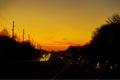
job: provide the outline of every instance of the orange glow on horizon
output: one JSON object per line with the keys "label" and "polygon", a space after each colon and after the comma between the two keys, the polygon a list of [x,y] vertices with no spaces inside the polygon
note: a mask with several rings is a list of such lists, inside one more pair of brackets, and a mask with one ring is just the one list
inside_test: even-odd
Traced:
{"label": "orange glow on horizon", "polygon": [[117,3],[120,3],[120,1],[118,0],[28,0],[3,0],[1,1],[0,2],[0,11],[1,9],[0,16],[0,30],[4,28],[7,28],[10,33],[12,33],[12,22],[14,19],[15,23],[15,33],[16,33],[18,37],[16,38],[20,41],[22,41],[22,31],[24,28],[25,32],[25,40],[28,40],[28,34],[30,34],[30,39],[36,46],[36,44],[40,44],[42,48],[50,51],[53,50],[57,51],[60,50],[64,50],[73,45],[74,46],[81,46],[85,44],[89,43],[90,40],[94,30],[104,24],[107,17],[112,15],[114,13],[120,13],[120,5]]}

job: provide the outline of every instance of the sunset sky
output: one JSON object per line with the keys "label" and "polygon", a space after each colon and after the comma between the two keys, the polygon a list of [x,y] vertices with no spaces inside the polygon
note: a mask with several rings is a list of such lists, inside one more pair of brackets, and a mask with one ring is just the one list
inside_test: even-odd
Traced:
{"label": "sunset sky", "polygon": [[42,47],[43,49],[50,50],[63,50],[67,48],[68,46],[73,45],[82,45],[90,41],[93,31],[98,27],[107,22],[104,21],[110,16],[115,13],[116,13],[120,14],[120,0],[0,0],[0,30],[4,28],[7,28],[11,34],[12,24],[13,19],[15,22],[15,32],[22,40],[22,31],[24,28],[25,32],[25,37],[26,41],[28,38],[28,34],[30,34],[30,39],[32,40],[33,38],[34,43],[39,43]]}

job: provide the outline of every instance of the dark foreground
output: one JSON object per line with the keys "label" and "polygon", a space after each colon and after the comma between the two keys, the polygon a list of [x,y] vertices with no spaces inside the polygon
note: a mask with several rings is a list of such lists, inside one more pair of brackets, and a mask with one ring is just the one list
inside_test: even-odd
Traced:
{"label": "dark foreground", "polygon": [[71,64],[73,65],[69,64],[69,65],[65,63],[53,63],[47,62],[43,63],[36,61],[26,61],[18,62],[20,61],[12,62],[8,61],[6,62],[1,62],[0,65],[0,78],[10,78],[8,79],[13,78],[11,79],[15,78],[22,79],[22,78],[33,79],[59,79],[57,78],[62,79],[91,79],[89,78],[94,79],[92,78],[96,79],[101,78],[108,79],[112,79],[110,78],[115,79],[120,78],[120,73],[119,73],[120,71],[116,70],[119,72],[113,72],[115,71],[109,72],[100,72],[95,69],[90,68],[89,70],[87,67],[86,67],[82,65],[78,64],[77,65],[75,64]]}

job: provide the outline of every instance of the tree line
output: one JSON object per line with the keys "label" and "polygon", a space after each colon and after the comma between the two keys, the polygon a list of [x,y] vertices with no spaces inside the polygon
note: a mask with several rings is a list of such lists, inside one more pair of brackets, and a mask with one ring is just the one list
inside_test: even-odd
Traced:
{"label": "tree line", "polygon": [[114,14],[105,21],[108,23],[104,24],[98,28],[93,32],[92,38],[89,43],[83,46],[71,46],[66,50],[62,53],[64,53],[69,55],[73,55],[69,57],[71,59],[76,62],[77,62],[80,57],[78,56],[82,56],[86,62],[85,62],[86,64],[90,63],[94,68],[99,62],[99,66],[104,69],[105,68],[111,68],[109,67],[115,68],[113,67],[119,68],[116,66],[120,66],[120,55],[119,57],[120,49],[120,15],[116,14]]}

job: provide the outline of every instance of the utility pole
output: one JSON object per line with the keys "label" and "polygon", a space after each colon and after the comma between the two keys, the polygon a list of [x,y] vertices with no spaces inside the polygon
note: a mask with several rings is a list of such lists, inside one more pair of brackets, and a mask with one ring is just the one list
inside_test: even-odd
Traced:
{"label": "utility pole", "polygon": [[31,41],[32,46],[34,46],[33,41],[34,41],[32,37],[32,43]]}
{"label": "utility pole", "polygon": [[23,44],[24,42],[24,35],[25,33],[23,28],[23,30]]}
{"label": "utility pole", "polygon": [[39,48],[39,44],[37,42],[37,50]]}
{"label": "utility pole", "polygon": [[39,43],[39,48],[41,51],[41,45]]}
{"label": "utility pole", "polygon": [[36,49],[37,48],[36,41],[34,41],[34,45]]}
{"label": "utility pole", "polygon": [[14,29],[15,25],[14,27],[14,22],[13,20],[13,24],[12,28],[13,26],[12,31],[12,39],[14,39]]}

